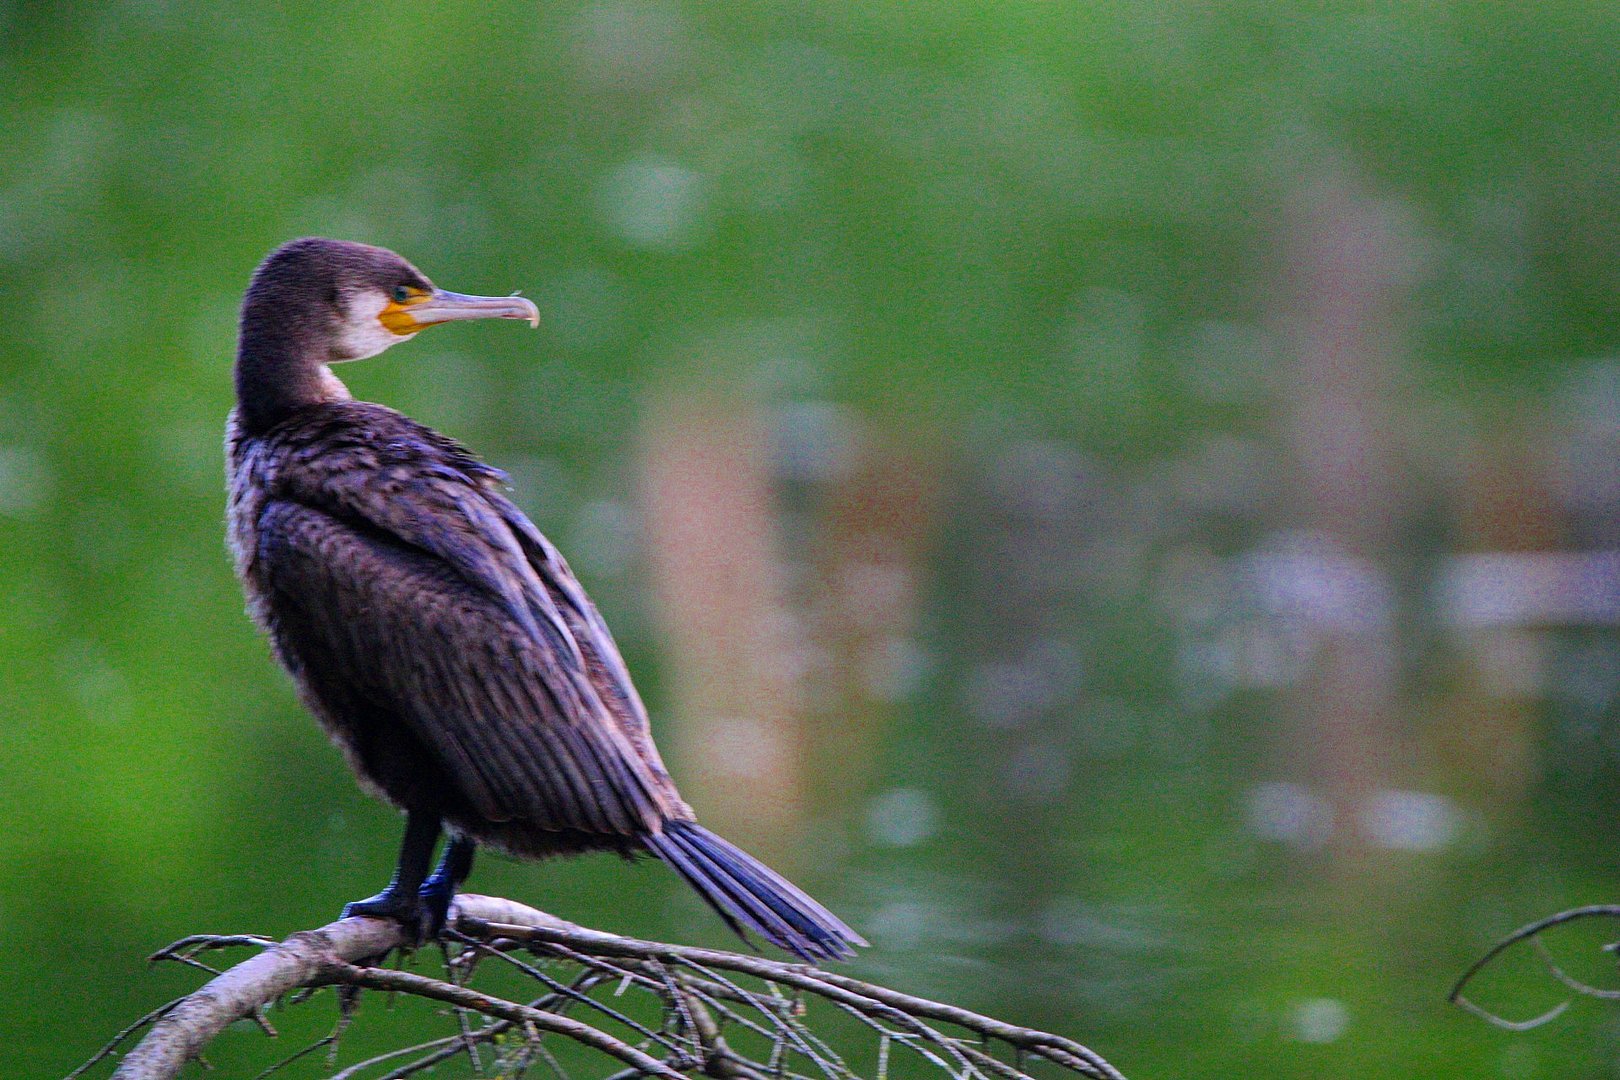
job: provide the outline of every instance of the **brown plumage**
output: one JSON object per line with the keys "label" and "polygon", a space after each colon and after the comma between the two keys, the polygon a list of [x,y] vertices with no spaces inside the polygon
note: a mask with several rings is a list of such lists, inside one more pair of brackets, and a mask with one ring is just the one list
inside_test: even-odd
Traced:
{"label": "brown plumage", "polygon": [[[815,901],[740,850],[695,824],[652,743],[646,712],[605,624],[556,549],[502,492],[503,476],[450,439],[384,406],[353,401],[327,365],[376,353],[436,322],[477,317],[535,318],[534,307],[520,298],[467,297],[438,290],[407,261],[381,248],[308,238],[282,246],[261,264],[245,297],[236,376],[238,402],[227,431],[230,542],[251,608],[308,706],[338,743],[362,782],[407,813],[406,835],[394,881],[378,896],[349,905],[345,913],[401,918],[419,935],[436,932],[480,842],[529,858],[592,851],[653,852],[677,870],[740,934],[744,925],[807,960],[848,956],[862,939]],[[426,872],[441,827],[451,832],[443,860],[430,877]]]}

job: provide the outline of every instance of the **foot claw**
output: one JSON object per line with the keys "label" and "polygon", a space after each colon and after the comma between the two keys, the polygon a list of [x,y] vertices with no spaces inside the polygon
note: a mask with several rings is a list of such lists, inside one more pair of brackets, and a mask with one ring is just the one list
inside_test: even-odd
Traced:
{"label": "foot claw", "polygon": [[341,918],[366,917],[390,919],[400,923],[410,937],[412,945],[420,945],[436,934],[438,929],[429,930],[430,911],[418,894],[414,893],[397,892],[390,889],[369,898],[345,905]]}

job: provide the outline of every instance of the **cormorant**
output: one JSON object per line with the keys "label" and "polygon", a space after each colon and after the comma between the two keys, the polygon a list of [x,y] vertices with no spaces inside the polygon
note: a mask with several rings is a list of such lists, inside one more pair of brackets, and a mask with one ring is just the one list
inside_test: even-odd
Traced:
{"label": "cormorant", "polygon": [[[397,918],[419,942],[438,932],[479,843],[533,858],[596,851],[653,853],[679,873],[740,936],[744,926],[807,961],[849,957],[863,940],[820,904],[754,858],[695,823],[652,744],[647,715],[607,627],[557,550],[503,492],[504,476],[451,439],[384,406],[355,401],[328,365],[373,356],[432,325],[458,319],[509,318],[539,322],[535,305],[520,297],[472,297],[440,290],[403,257],[379,247],[307,237],[273,250],[254,273],[243,303],[235,373],[236,403],[227,425],[229,544],[253,615],[301,693],[367,788],[406,812],[398,869],[382,893],[347,905],[343,915]],[[428,870],[442,830],[449,837],[437,869]]]}

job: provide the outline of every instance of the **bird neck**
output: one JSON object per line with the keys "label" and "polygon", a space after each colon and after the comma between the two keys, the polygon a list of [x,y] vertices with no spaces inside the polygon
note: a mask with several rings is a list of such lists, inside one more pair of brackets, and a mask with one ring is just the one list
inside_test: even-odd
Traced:
{"label": "bird neck", "polygon": [[351,394],[326,363],[330,353],[319,334],[304,332],[297,325],[275,324],[255,319],[251,311],[244,313],[235,371],[235,385],[240,421],[245,433],[263,432],[298,409],[317,404],[351,400]]}

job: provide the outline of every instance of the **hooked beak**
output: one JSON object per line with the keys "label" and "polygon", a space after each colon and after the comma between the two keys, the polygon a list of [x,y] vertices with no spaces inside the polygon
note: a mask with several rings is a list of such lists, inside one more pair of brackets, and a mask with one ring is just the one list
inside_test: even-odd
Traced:
{"label": "hooked beak", "polygon": [[412,334],[426,327],[450,321],[491,318],[525,319],[534,327],[538,326],[539,314],[534,302],[520,296],[491,297],[461,294],[435,288],[430,293],[402,304],[390,303],[380,317],[389,330],[402,335]]}

